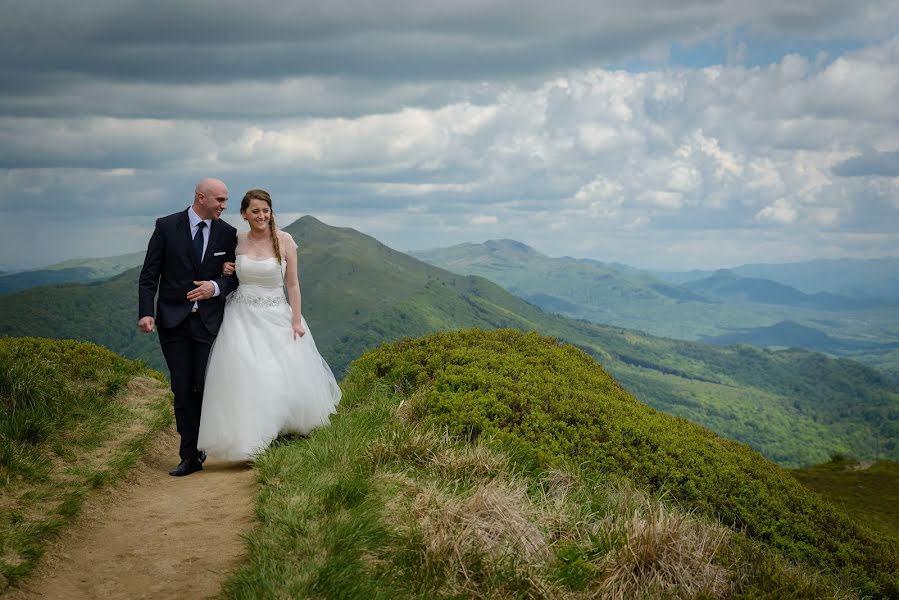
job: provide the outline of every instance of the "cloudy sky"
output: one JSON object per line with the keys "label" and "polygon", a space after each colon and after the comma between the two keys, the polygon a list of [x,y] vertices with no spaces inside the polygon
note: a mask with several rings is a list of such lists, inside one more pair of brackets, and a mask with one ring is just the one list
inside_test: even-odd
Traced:
{"label": "cloudy sky", "polygon": [[335,225],[355,227],[402,251],[497,238],[515,238],[553,256],[569,255],[657,268],[706,268],[821,258],[899,256],[899,3],[895,0],[631,0],[623,3],[595,0],[264,1],[256,3],[216,0],[138,2],[130,0],[0,0],[0,267],[31,267],[78,256],[106,256],[144,249],[155,218],[188,206],[195,183],[204,176],[219,176],[229,185],[232,200],[225,219],[242,225],[237,210],[242,193],[253,186],[270,190],[282,225],[306,213]]}

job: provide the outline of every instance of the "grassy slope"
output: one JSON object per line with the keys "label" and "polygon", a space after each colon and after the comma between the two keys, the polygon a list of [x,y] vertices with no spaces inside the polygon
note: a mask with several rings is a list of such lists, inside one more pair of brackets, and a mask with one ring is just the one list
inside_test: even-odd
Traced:
{"label": "grassy slope", "polygon": [[854,358],[876,366],[899,379],[899,363],[889,345],[899,340],[899,327],[893,307],[837,311],[734,300],[723,301],[663,282],[644,273],[621,271],[597,261],[568,258],[552,258],[533,251],[525,252],[506,241],[490,244],[468,244],[416,253],[423,260],[458,273],[485,277],[520,296],[532,299],[549,310],[577,318],[645,331],[651,334],[689,340],[698,340],[726,335],[734,331],[768,327],[784,321],[793,321],[819,332],[822,343],[800,346]]}
{"label": "grassy slope", "polygon": [[873,528],[899,539],[899,464],[891,461],[880,461],[862,464],[857,461],[838,458],[827,463],[799,470],[793,471],[793,475],[803,484],[827,497],[846,512]]}
{"label": "grassy slope", "polygon": [[[314,432],[308,439],[282,440],[258,461],[262,490],[256,505],[262,525],[249,536],[249,559],[225,587],[229,597],[456,598],[460,597],[527,598],[649,597],[828,598],[839,585],[881,597],[899,597],[897,546],[858,525],[774,465],[746,448],[637,402],[584,353],[548,338],[506,330],[493,332],[465,331],[409,340],[368,353],[354,364],[344,384],[345,397],[331,427]],[[726,532],[714,517],[746,533]],[[785,567],[784,557],[801,568]]]}
{"label": "grassy slope", "polygon": [[[320,350],[338,375],[361,353],[386,341],[464,327],[511,327],[554,335],[588,350],[642,400],[663,411],[683,416],[747,443],[781,463],[793,465],[825,462],[834,451],[865,457],[873,454],[879,445],[887,457],[899,458],[896,411],[899,395],[874,372],[847,362],[839,362],[804,352],[775,353],[747,348],[723,348],[665,339],[548,314],[482,278],[458,276],[388,248],[372,238],[349,229],[333,228],[307,216],[287,228],[300,245],[300,267],[304,312]],[[72,337],[103,344],[131,358],[144,358],[154,368],[165,369],[156,338],[136,332],[136,271],[130,271],[105,283],[41,288],[0,297],[0,334]]]}
{"label": "grassy slope", "polygon": [[[86,494],[118,477],[135,463],[152,436],[170,423],[169,397],[161,375],[149,371],[140,364],[122,359],[104,348],[85,343],[24,338],[0,338],[0,590],[24,578],[33,570],[43,553],[47,540],[76,515]],[[125,402],[127,394],[139,395]],[[147,393],[156,399],[148,403]]]}

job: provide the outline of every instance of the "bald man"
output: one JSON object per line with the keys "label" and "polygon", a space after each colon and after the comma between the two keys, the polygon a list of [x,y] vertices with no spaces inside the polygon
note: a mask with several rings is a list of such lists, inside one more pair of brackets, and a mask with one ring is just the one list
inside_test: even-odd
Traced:
{"label": "bald man", "polygon": [[[202,469],[205,453],[198,450],[197,444],[206,367],[211,347],[223,319],[225,297],[239,285],[235,276],[222,276],[224,262],[234,262],[237,239],[236,229],[220,219],[228,200],[228,189],[221,180],[208,178],[196,185],[193,203],[186,210],[158,219],[147,249],[146,256],[139,279],[139,330],[148,333],[157,331],[169,371],[177,427],[180,437],[180,463],[169,472],[174,476],[185,476]],[[154,309],[154,300],[158,291],[158,298]]]}

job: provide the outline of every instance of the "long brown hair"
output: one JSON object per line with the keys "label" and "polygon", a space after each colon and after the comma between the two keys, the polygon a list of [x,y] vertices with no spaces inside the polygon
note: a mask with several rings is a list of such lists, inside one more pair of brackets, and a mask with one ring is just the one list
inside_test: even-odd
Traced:
{"label": "long brown hair", "polygon": [[274,253],[277,258],[279,265],[282,261],[280,249],[280,245],[278,237],[271,197],[269,193],[261,189],[253,189],[246,192],[241,202],[240,213],[244,214],[248,208],[252,199],[258,199],[267,203],[270,209],[270,215],[269,228],[271,236],[273,249]]}

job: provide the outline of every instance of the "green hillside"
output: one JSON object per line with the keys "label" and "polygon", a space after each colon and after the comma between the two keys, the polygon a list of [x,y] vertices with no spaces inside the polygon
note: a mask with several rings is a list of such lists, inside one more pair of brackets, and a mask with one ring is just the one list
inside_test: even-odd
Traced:
{"label": "green hillside", "polygon": [[742,445],[723,439],[688,421],[662,414],[636,400],[587,354],[555,339],[511,330],[463,330],[385,345],[354,362],[343,385],[345,395],[333,424],[304,439],[284,440],[257,461],[262,489],[256,503],[261,525],[249,535],[249,557],[224,589],[229,597],[542,598],[839,598],[851,591],[867,597],[899,598],[899,542],[865,528],[795,480],[790,474]]}
{"label": "green hillside", "polygon": [[773,281],[740,277],[731,272],[719,272],[689,285],[679,285],[667,282],[640,271],[586,259],[548,257],[519,242],[501,240],[475,244],[466,244],[414,253],[422,260],[460,274],[483,276],[548,311],[600,323],[641,330],[655,335],[695,341],[720,338],[747,331],[747,342],[766,339],[767,328],[783,322],[794,322],[816,335],[806,335],[797,343],[785,344],[856,359],[882,370],[899,382],[899,364],[894,344],[899,343],[899,322],[896,318],[896,306],[885,301],[865,301],[826,294],[808,295]]}
{"label": "green hillside", "polygon": [[[300,244],[300,268],[304,313],[320,350],[339,376],[356,357],[386,341],[467,327],[534,330],[561,338],[587,351],[640,399],[660,410],[695,421],[727,437],[742,441],[781,464],[795,466],[825,462],[835,451],[868,458],[878,453],[898,459],[899,396],[894,386],[875,371],[849,361],[840,361],[801,351],[774,352],[744,347],[719,348],[699,343],[677,341],[548,314],[485,279],[455,275],[391,249],[372,238],[353,230],[331,227],[307,216],[286,228]],[[156,337],[136,332],[136,269],[103,283],[48,287],[0,296],[0,335],[31,335],[74,338],[99,343],[132,358],[142,358],[155,368],[165,368]]]}
{"label": "green hillside", "polygon": [[34,570],[51,538],[79,513],[84,496],[118,478],[136,463],[155,434],[171,424],[170,396],[163,377],[135,362],[123,359],[104,348],[86,343],[28,338],[0,338],[0,594],[9,584],[15,584]]}
{"label": "green hillside", "polygon": [[834,504],[859,521],[881,532],[899,539],[899,464],[892,461],[870,461],[862,462],[837,456],[832,460],[824,464],[793,471],[793,475],[806,486],[831,500]]}
{"label": "green hillside", "polygon": [[86,283],[110,278],[143,263],[144,251],[125,255],[101,258],[73,259],[38,269],[8,274],[0,274],[0,294],[8,293],[33,287],[48,285],[70,283]]}

